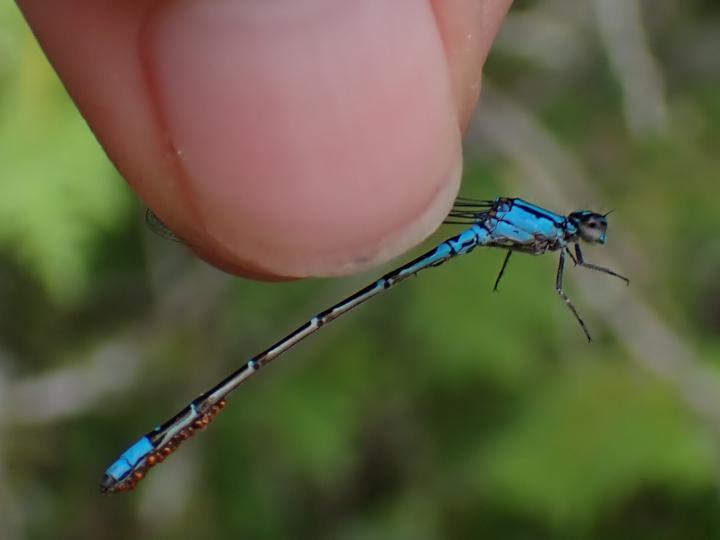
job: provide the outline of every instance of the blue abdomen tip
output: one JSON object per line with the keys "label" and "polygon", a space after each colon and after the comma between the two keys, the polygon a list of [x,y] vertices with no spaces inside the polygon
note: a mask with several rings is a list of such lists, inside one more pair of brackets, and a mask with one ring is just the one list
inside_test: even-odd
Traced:
{"label": "blue abdomen tip", "polygon": [[145,435],[126,450],[114,463],[109,466],[105,472],[106,475],[110,476],[116,480],[120,480],[127,476],[137,465],[143,459],[155,449],[149,440]]}

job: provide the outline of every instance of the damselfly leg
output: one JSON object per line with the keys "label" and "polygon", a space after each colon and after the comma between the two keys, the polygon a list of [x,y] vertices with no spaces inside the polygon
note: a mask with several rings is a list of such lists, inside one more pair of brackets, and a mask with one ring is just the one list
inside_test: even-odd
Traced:
{"label": "damselfly leg", "polygon": [[629,286],[629,279],[607,268],[589,263],[585,262],[579,244],[575,244],[575,253],[576,257],[577,265],[593,270],[601,272],[618,278],[624,281]]}
{"label": "damselfly leg", "polygon": [[493,291],[497,292],[499,284],[512,254],[512,250],[508,250],[502,266],[494,284]]}
{"label": "damselfly leg", "polygon": [[572,312],[582,328],[589,342],[593,341],[584,321],[569,298],[563,290],[563,278],[565,258],[565,251],[561,249],[556,281],[556,291],[561,297]]}

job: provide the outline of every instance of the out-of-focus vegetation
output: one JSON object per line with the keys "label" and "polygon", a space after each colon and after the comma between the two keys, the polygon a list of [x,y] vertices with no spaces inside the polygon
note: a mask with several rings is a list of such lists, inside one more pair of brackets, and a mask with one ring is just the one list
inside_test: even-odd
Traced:
{"label": "out-of-focus vegetation", "polygon": [[371,276],[267,285],[230,278],[189,257],[179,246],[154,237],[142,227],[142,212],[65,94],[13,5],[0,6],[0,537],[5,538],[328,538],[675,539],[720,538],[720,182],[720,4],[710,1],[546,0],[516,2],[489,61],[480,111],[467,136],[466,195],[518,194],[557,210],[613,208],[608,246],[587,252],[588,259],[611,265],[632,278],[631,288],[603,275],[570,269],[567,288],[597,337],[591,346],[554,292],[555,259],[514,257],[498,295],[490,290],[503,255],[484,250],[405,284],[313,337],[240,391],[212,428],[151,474],[134,495],[102,498],[96,489],[101,472],[122,448],[222,375],[314,313],[365,283]]}

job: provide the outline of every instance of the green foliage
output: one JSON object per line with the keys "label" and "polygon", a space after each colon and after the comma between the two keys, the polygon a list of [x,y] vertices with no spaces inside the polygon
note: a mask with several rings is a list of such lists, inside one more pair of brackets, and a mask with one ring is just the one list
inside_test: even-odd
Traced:
{"label": "green foliage", "polygon": [[524,404],[526,411],[522,419],[491,443],[483,455],[481,489],[495,498],[565,528],[588,527],[601,514],[616,506],[643,486],[665,486],[682,493],[711,486],[715,455],[712,440],[697,425],[670,390],[647,376],[622,368],[617,363],[599,363],[574,366],[565,376],[547,383]]}
{"label": "green foliage", "polygon": [[76,304],[87,293],[93,264],[94,246],[108,232],[117,231],[125,224],[130,208],[130,195],[116,178],[111,166],[84,122],[72,105],[54,74],[50,70],[36,43],[26,34],[14,45],[19,47],[15,54],[18,60],[6,74],[5,84],[0,89],[0,164],[0,182],[3,192],[0,202],[0,245],[5,246],[5,251],[32,272],[54,301],[62,305]]}

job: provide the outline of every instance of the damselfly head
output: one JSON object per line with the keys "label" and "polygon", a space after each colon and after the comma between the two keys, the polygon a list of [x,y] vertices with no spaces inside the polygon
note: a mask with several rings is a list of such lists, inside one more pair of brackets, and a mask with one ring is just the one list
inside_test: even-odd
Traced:
{"label": "damselfly head", "polygon": [[580,238],[585,242],[592,243],[604,244],[606,241],[607,221],[606,214],[605,215],[586,210],[573,212],[569,216],[569,220],[577,227]]}

